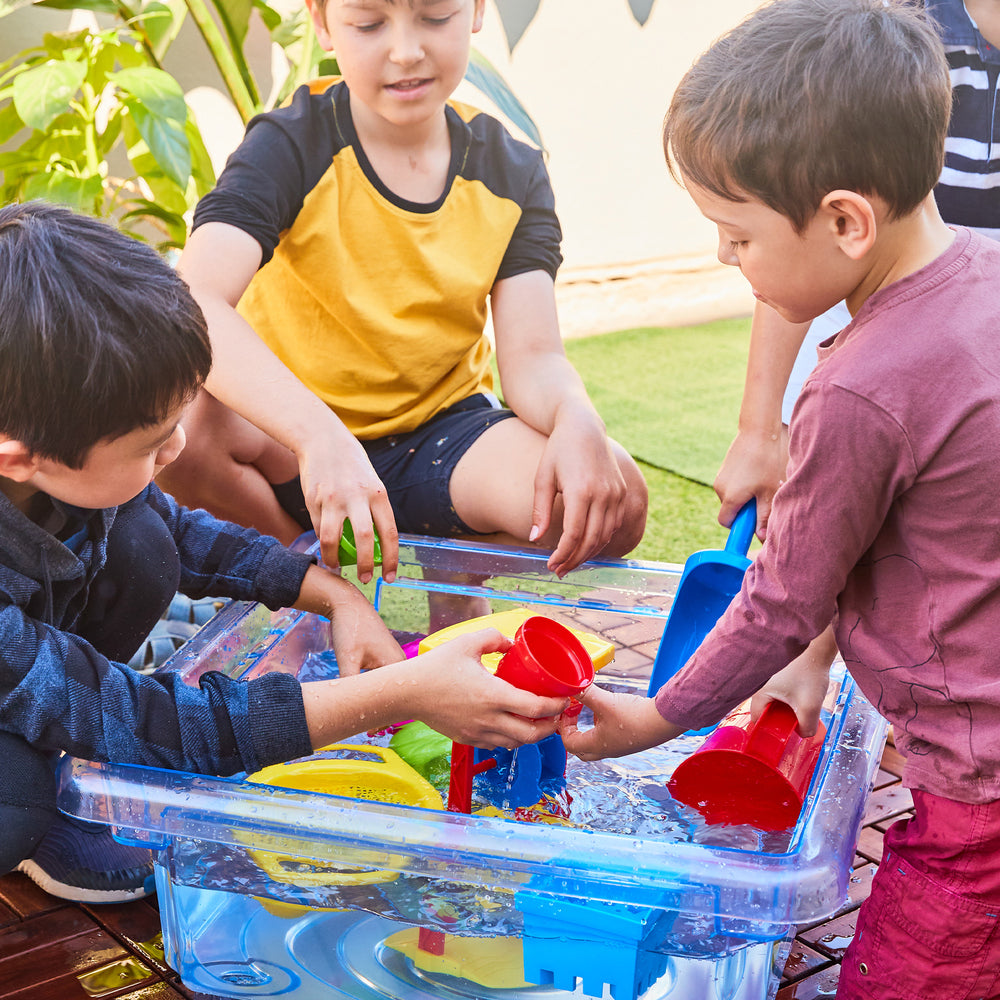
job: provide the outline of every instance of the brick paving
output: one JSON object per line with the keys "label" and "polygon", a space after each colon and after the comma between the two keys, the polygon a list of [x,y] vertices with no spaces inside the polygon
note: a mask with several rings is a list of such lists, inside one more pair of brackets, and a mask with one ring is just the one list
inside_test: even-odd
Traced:
{"label": "brick paving", "polygon": [[[73,905],[46,895],[24,876],[14,872],[0,878],[0,996],[5,1000],[90,1000],[96,997],[135,1000],[205,1000],[204,995],[186,989],[163,961],[155,899],[110,906]],[[867,895],[873,873],[881,857],[883,833],[890,823],[908,813],[912,804],[908,792],[901,786],[902,758],[890,743],[885,748],[858,845],[849,901],[833,916],[818,925],[800,927],[786,965],[776,1000],[817,1000],[834,995],[842,956],[853,934],[857,908]]]}

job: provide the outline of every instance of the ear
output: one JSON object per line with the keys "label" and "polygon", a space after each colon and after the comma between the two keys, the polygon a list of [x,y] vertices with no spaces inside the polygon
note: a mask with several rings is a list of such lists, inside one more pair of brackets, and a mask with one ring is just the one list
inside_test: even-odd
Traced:
{"label": "ear", "polygon": [[822,200],[819,211],[828,221],[835,239],[843,252],[852,260],[861,260],[873,246],[877,235],[877,218],[875,209],[871,201],[857,192],[848,190],[836,190],[827,194]]}
{"label": "ear", "polygon": [[0,476],[16,482],[26,482],[36,474],[39,468],[39,461],[24,444],[11,438],[0,435]]}
{"label": "ear", "polygon": [[326,24],[325,4],[322,8],[316,0],[305,0],[316,36],[320,46],[325,51],[332,51],[333,45]]}
{"label": "ear", "polygon": [[475,0],[474,17],[472,27],[472,32],[477,33],[482,29],[484,18],[485,4],[486,0]]}

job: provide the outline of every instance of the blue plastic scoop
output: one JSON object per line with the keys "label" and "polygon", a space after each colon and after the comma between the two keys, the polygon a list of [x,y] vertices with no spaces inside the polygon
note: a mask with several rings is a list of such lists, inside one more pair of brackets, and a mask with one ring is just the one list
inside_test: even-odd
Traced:
{"label": "blue plastic scoop", "polygon": [[648,693],[651,698],[666,681],[682,668],[727,608],[741,587],[744,574],[751,561],[746,555],[756,527],[756,502],[752,499],[740,509],[732,525],[724,550],[703,550],[688,556],[668,617],[654,663]]}

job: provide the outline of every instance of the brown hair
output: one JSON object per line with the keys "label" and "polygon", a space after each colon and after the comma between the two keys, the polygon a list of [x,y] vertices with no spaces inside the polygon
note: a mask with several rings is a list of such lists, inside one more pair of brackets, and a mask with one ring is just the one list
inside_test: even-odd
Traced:
{"label": "brown hair", "polygon": [[750,195],[787,217],[801,232],[828,192],[841,188],[884,199],[894,219],[912,212],[934,187],[942,170],[945,138],[951,107],[951,88],[943,47],[923,10],[905,0],[775,0],[755,12],[710,47],[689,70],[677,88],[664,121],[663,142],[672,175],[685,178],[728,200],[743,201]]}

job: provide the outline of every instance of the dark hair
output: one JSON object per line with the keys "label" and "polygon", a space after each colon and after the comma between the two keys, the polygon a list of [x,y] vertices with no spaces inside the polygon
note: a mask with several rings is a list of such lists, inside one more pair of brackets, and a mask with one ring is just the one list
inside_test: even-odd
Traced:
{"label": "dark hair", "polygon": [[0,208],[0,432],[22,443],[34,454],[80,469],[92,445],[165,420],[172,408],[190,398],[207,377],[212,361],[204,316],[184,283],[152,248],[102,222],[38,201]]}
{"label": "dark hair", "polygon": [[663,140],[671,171],[728,200],[742,201],[751,195],[788,218],[801,232],[828,192],[842,188],[885,200],[894,219],[912,212],[934,187],[942,171],[946,131],[951,108],[951,88],[943,47],[930,21],[917,6],[904,0],[775,0],[752,14],[708,49],[681,80],[665,118]]}

